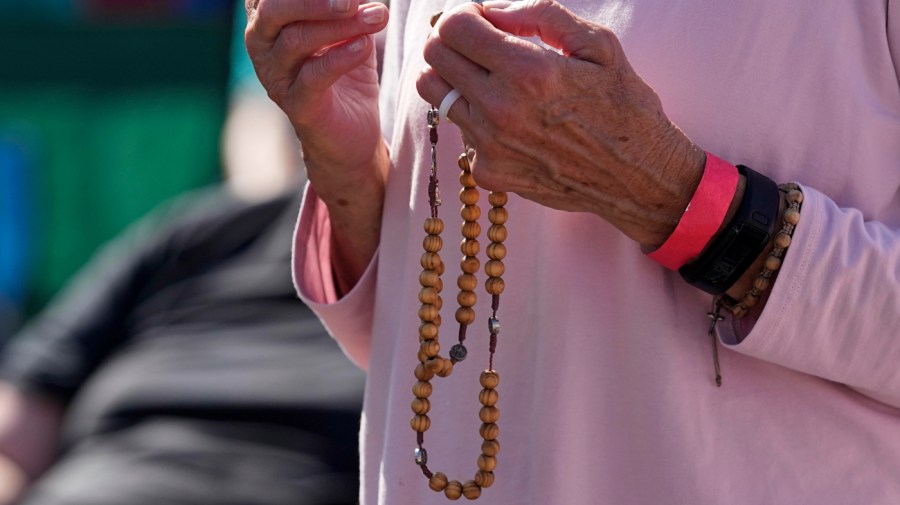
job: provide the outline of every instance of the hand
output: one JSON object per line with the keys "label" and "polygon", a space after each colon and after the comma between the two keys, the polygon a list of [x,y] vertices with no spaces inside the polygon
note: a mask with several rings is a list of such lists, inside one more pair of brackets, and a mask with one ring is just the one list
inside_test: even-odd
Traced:
{"label": "hand", "polygon": [[331,260],[338,291],[346,293],[355,285],[378,247],[385,181],[390,161],[386,145],[381,135],[378,105],[378,76],[372,35],[386,27],[389,10],[380,3],[359,4],[361,0],[247,0],[248,24],[245,36],[248,51],[260,80],[270,96],[289,117],[301,143],[308,178],[317,195],[326,204],[331,224]]}
{"label": "hand", "polygon": [[[449,110],[449,118],[461,128],[468,143],[476,149],[472,170],[479,184],[488,189],[511,191],[544,205],[561,210],[595,212],[642,245],[652,248],[662,244],[674,229],[701,178],[706,156],[665,115],[657,95],[632,69],[616,36],[609,29],[579,18],[553,0],[535,0],[516,3],[503,1],[468,4],[443,15],[423,51],[429,65],[418,78],[419,94],[432,104],[439,104],[453,86],[463,95]],[[534,36],[561,52],[547,49],[517,37]]]}

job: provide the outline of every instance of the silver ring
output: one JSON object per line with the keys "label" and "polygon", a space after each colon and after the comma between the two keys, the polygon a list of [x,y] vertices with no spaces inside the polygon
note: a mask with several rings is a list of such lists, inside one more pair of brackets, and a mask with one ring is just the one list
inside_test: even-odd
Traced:
{"label": "silver ring", "polygon": [[456,101],[461,97],[461,93],[455,89],[451,89],[451,91],[445,96],[440,105],[439,110],[439,115],[442,121],[449,121],[448,114],[449,110]]}

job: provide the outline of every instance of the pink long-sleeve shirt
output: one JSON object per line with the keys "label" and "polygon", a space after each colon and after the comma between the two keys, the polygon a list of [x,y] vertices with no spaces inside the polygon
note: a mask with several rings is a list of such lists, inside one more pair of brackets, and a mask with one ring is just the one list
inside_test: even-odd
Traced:
{"label": "pink long-sleeve shirt", "polygon": [[[595,215],[558,212],[511,195],[506,280],[500,311],[502,326],[495,368],[500,372],[500,450],[495,484],[480,497],[487,504],[900,504],[900,84],[900,0],[819,0],[732,2],[689,0],[571,0],[563,2],[578,14],[614,28],[634,68],[659,94],[669,117],[701,147],[733,163],[744,163],[779,182],[798,181],[806,193],[801,222],[765,309],[758,318],[720,323],[723,387],[714,387],[707,315],[711,298],[643,255],[637,245]],[[418,342],[418,296],[423,219],[428,215],[427,180],[429,145],[424,119],[427,106],[414,90],[431,13],[458,5],[461,0],[394,0],[387,44],[382,99],[383,130],[391,145],[392,161],[379,252],[357,287],[338,301],[332,284],[328,211],[309,188],[296,235],[295,274],[300,295],[320,316],[347,353],[369,373],[361,436],[363,504],[416,505],[446,503],[444,495],[431,491],[412,455],[417,439],[409,424]],[[478,320],[468,333],[469,358],[447,379],[433,379],[431,429],[425,434],[430,468],[462,481],[473,478],[480,449],[478,374],[486,365],[488,296],[479,292]],[[439,163],[445,203],[441,217],[453,223],[458,139],[454,125],[440,125]],[[443,352],[454,342],[455,226],[446,227]]]}

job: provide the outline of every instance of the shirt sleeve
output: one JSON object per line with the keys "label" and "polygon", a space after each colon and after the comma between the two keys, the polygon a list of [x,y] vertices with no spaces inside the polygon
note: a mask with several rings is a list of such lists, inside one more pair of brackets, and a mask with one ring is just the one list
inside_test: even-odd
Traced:
{"label": "shirt sleeve", "polygon": [[299,297],[317,314],[332,337],[336,339],[349,358],[361,368],[367,369],[369,361],[375,300],[377,252],[356,285],[342,297],[338,298],[334,280],[331,259],[331,224],[326,206],[317,196],[311,185],[307,185],[294,237],[293,268],[294,281]]}
{"label": "shirt sleeve", "polygon": [[866,221],[858,210],[839,208],[831,199],[811,188],[804,187],[804,201],[801,212],[801,218],[766,306],[758,318],[730,319],[719,325],[720,339],[733,350],[787,367],[847,385],[864,394],[889,405],[900,407],[900,339],[897,332],[900,327],[900,231],[875,221]]}

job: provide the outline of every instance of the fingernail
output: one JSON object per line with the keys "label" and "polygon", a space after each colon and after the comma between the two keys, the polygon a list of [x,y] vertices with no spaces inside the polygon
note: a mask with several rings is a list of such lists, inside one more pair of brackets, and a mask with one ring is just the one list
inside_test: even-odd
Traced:
{"label": "fingernail", "polygon": [[382,23],[385,18],[385,8],[380,4],[370,4],[371,6],[362,12],[361,17],[362,21],[367,24],[374,25]]}
{"label": "fingernail", "polygon": [[348,44],[347,48],[350,52],[357,53],[363,50],[366,46],[366,37],[362,36],[356,39]]}
{"label": "fingernail", "polygon": [[337,13],[342,13],[340,14],[347,13],[350,9],[350,0],[329,0],[330,7]]}

